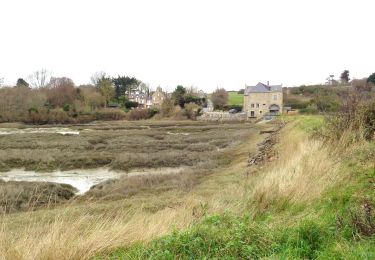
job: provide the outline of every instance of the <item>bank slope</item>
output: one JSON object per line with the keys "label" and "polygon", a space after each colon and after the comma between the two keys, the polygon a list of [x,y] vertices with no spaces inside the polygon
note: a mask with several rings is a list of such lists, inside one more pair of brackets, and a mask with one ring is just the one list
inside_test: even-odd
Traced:
{"label": "bank slope", "polygon": [[220,214],[208,214],[199,222],[184,230],[176,230],[171,234],[147,243],[138,242],[129,247],[121,248],[103,257],[114,259],[198,259],[205,258],[248,259],[256,258],[287,259],[375,259],[375,219],[374,215],[375,195],[375,175],[370,156],[375,149],[373,143],[364,143],[339,150],[324,143],[318,139],[310,137],[313,129],[321,126],[322,120],[317,117],[299,117],[294,119],[280,132],[279,141],[276,148],[280,157],[246,177],[238,188],[243,190],[242,196],[238,198],[243,203],[244,207],[241,213],[228,211]]}

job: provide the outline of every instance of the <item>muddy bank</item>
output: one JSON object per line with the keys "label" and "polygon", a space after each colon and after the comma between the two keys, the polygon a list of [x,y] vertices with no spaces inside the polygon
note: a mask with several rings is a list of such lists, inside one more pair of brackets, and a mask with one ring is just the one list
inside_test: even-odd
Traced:
{"label": "muddy bank", "polygon": [[78,131],[73,129],[60,127],[52,127],[48,128],[25,128],[21,129],[15,128],[0,128],[0,135],[4,135],[25,134],[39,134],[43,133],[47,134],[51,134],[72,135],[78,135],[81,133]]}
{"label": "muddy bank", "polygon": [[114,171],[107,168],[99,168],[95,169],[80,169],[65,171],[59,170],[48,172],[27,171],[23,169],[14,169],[7,172],[0,172],[0,180],[6,181],[23,182],[28,183],[39,182],[37,183],[44,182],[66,184],[70,185],[76,189],[76,194],[81,195],[88,191],[93,186],[108,180],[114,180],[123,177],[127,177],[145,175],[158,175],[171,174],[180,172],[183,168],[168,168],[146,169],[135,169],[129,172],[119,171]]}

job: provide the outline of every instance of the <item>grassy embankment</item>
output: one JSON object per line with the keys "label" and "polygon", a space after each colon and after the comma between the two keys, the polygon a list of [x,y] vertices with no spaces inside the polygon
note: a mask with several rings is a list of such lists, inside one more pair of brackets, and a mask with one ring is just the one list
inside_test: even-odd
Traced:
{"label": "grassy embankment", "polygon": [[68,207],[3,216],[0,231],[0,257],[7,259],[87,259],[92,257],[141,259],[150,258],[156,259],[223,258],[317,258],[374,259],[374,176],[372,155],[374,150],[373,144],[361,142],[346,148],[324,144],[320,139],[310,137],[312,130],[323,123],[320,117],[297,117],[281,131],[276,149],[280,157],[261,167],[247,167],[248,153],[254,153],[262,137],[252,133],[239,145],[228,149],[222,154],[213,174],[203,175],[197,184],[187,190],[177,188],[164,190],[158,183],[127,199],[84,204],[74,203]]}
{"label": "grassy embankment", "polygon": [[235,213],[231,208],[220,214],[206,214],[203,220],[184,230],[176,229],[173,233],[148,243],[139,243],[114,251],[109,256],[114,259],[160,259],[229,258],[312,259],[375,259],[375,216],[374,212],[375,198],[374,145],[363,141],[346,147],[333,144],[325,144],[319,139],[310,137],[312,129],[321,125],[323,121],[316,117],[299,117],[295,121],[291,122],[282,130],[277,148],[281,157],[231,187],[239,191],[236,204],[241,205],[240,210]]}
{"label": "grassy embankment", "polygon": [[228,91],[228,105],[241,105],[242,107],[243,103],[244,96],[243,94],[239,94],[235,91]]}
{"label": "grassy embankment", "polygon": [[[255,153],[257,145],[263,138],[256,126],[245,124],[227,124],[213,125],[196,122],[153,122],[149,121],[136,123],[120,122],[103,123],[77,138],[76,136],[43,135],[37,134],[28,136],[30,140],[22,149],[20,140],[25,138],[14,136],[9,140],[3,139],[3,144],[15,144],[18,152],[24,149],[49,150],[53,159],[56,154],[51,154],[56,148],[70,161],[69,153],[79,152],[82,157],[90,158],[92,152],[84,147],[89,144],[88,140],[106,136],[106,145],[99,143],[95,145],[102,147],[96,151],[103,150],[114,155],[119,151],[131,151],[136,155],[145,150],[151,155],[144,160],[145,166],[153,161],[157,153],[165,164],[177,160],[184,169],[180,174],[172,175],[168,178],[155,176],[139,176],[108,183],[106,188],[99,190],[98,197],[85,196],[58,207],[44,208],[34,211],[0,215],[0,259],[88,259],[100,253],[109,252],[116,248],[139,241],[149,241],[154,238],[171,232],[173,228],[185,228],[201,219],[205,212],[222,213],[227,209],[235,211],[240,208],[237,202],[243,191],[237,189],[244,177],[244,173],[247,169],[248,152]],[[178,157],[173,158],[167,151],[179,149],[175,154],[184,153],[200,157],[200,161],[192,158],[194,165],[188,166]],[[194,155],[194,151],[200,150],[199,154]]]}

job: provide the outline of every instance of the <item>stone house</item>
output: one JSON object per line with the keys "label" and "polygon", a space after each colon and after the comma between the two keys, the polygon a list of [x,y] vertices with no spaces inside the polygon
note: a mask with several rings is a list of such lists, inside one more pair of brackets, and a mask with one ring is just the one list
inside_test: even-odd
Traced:
{"label": "stone house", "polygon": [[265,84],[259,82],[256,86],[245,86],[244,97],[244,102],[243,109],[249,118],[258,118],[262,117],[266,115],[274,115],[278,114],[282,112],[283,102],[283,96],[282,85],[269,85],[269,83]]}
{"label": "stone house", "polygon": [[140,108],[149,108],[154,106],[159,107],[161,106],[166,97],[166,95],[159,86],[156,91],[155,91],[150,94],[144,93],[137,91],[135,91],[129,95],[129,101],[136,102],[140,105],[137,106]]}
{"label": "stone house", "polygon": [[152,107],[152,100],[151,96],[150,96],[145,93],[134,92],[129,95],[129,101],[136,102],[138,103],[138,107],[141,108],[148,108]]}
{"label": "stone house", "polygon": [[152,93],[152,102],[153,106],[160,107],[166,98],[166,94],[163,92],[161,86],[157,87],[156,91]]}

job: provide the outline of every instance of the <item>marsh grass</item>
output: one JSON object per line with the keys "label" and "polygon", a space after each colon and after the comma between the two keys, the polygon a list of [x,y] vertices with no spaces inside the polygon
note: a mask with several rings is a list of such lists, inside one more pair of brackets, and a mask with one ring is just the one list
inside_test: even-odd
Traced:
{"label": "marsh grass", "polygon": [[[352,165],[356,165],[358,158],[351,157],[351,162],[342,154],[337,153],[321,141],[311,138],[305,129],[313,127],[315,118],[304,117],[291,120],[280,133],[280,141],[275,148],[280,158],[259,168],[247,167],[248,154],[254,154],[263,137],[256,133],[247,137],[242,143],[232,146],[217,154],[217,163],[208,174],[202,174],[194,185],[185,190],[177,185],[170,189],[173,178],[159,179],[150,178],[129,180],[101,188],[130,189],[130,195],[125,199],[96,201],[82,203],[78,200],[65,207],[26,213],[21,213],[3,217],[0,232],[0,258],[11,259],[87,259],[91,258],[136,259],[183,259],[204,257],[213,258],[256,258],[285,259],[344,258],[348,256],[354,258],[372,258],[371,243],[363,239],[370,226],[363,205],[364,198],[373,196],[369,192],[373,175],[367,173],[362,179],[352,175]],[[138,190],[138,186],[147,186],[145,190]],[[181,181],[177,179],[175,185]]]}
{"label": "marsh grass", "polygon": [[236,143],[247,135],[251,130],[251,126],[238,124],[205,125],[194,122],[189,123],[163,122],[143,122],[131,123],[124,121],[111,124],[105,122],[81,126],[72,126],[72,128],[81,131],[79,135],[37,134],[19,134],[0,136],[0,170],[4,171],[14,168],[25,168],[29,170],[46,171],[57,169],[65,170],[72,169],[106,167],[121,170],[128,170],[135,168],[173,167],[183,165],[191,166],[200,162],[210,160],[221,149]]}
{"label": "marsh grass", "polygon": [[[157,141],[168,148],[176,143],[185,142],[187,147],[192,144],[196,146],[214,141],[221,146],[220,151],[216,148],[211,152],[200,152],[201,160],[186,168],[179,174],[152,176],[137,176],[125,178],[117,182],[111,182],[97,186],[84,197],[70,201],[63,206],[22,213],[7,214],[1,217],[0,240],[0,258],[9,259],[88,259],[100,253],[107,252],[119,247],[139,241],[147,241],[168,233],[175,228],[182,229],[197,221],[210,211],[223,212],[228,209],[238,207],[237,198],[238,192],[237,183],[242,177],[242,169],[246,168],[246,160],[249,150],[256,150],[256,143],[262,139],[256,130],[246,125],[187,126],[191,131],[168,125],[169,131],[188,133],[190,135],[171,135],[164,133],[163,129],[157,130],[146,128],[142,134],[135,132],[133,136],[144,143],[155,143],[154,138],[146,135],[158,136],[162,135],[166,138]],[[107,144],[113,142],[113,138],[120,138],[118,133],[110,133],[114,130],[102,130],[108,134],[105,139]],[[151,144],[150,149],[160,150],[159,146]],[[43,143],[50,144],[46,139],[38,139]],[[204,133],[200,138],[193,133]],[[120,142],[130,136],[121,136]],[[103,144],[103,141],[95,142],[94,145]],[[142,149],[141,147],[129,147],[129,149]],[[129,142],[136,143],[133,138],[129,138]],[[226,187],[236,182],[236,186]],[[72,142],[73,147],[79,144]],[[190,149],[185,152],[191,153]]]}
{"label": "marsh grass", "polygon": [[31,211],[43,206],[51,207],[68,201],[75,196],[76,189],[71,186],[66,184],[29,182],[12,182],[14,181],[6,182],[0,180],[0,214],[9,213],[20,211]]}

